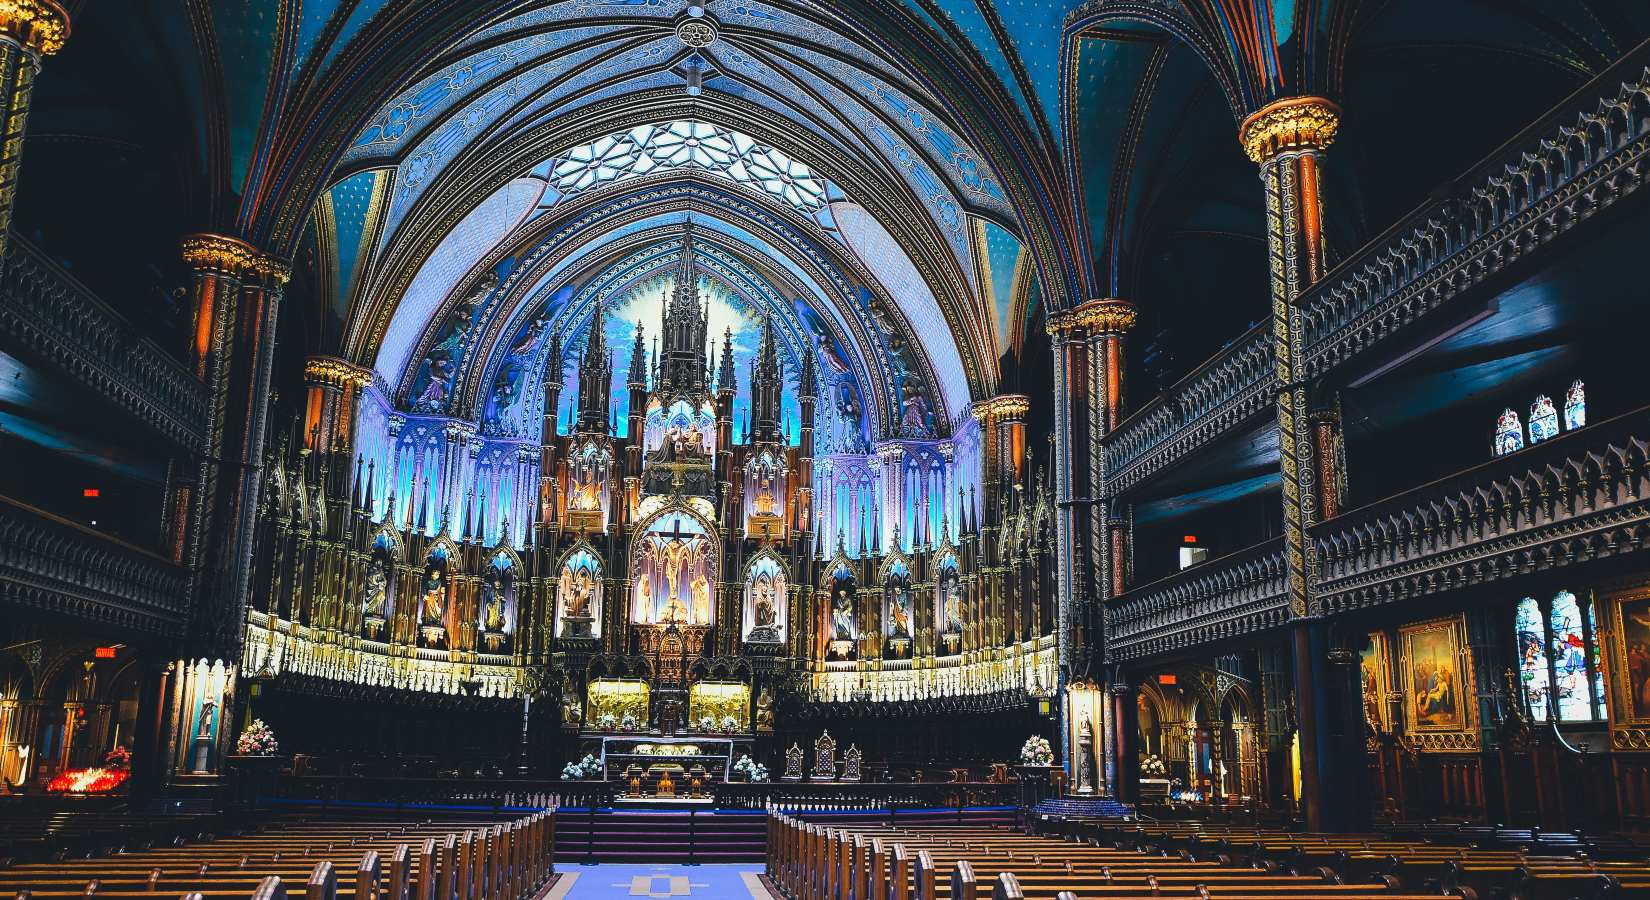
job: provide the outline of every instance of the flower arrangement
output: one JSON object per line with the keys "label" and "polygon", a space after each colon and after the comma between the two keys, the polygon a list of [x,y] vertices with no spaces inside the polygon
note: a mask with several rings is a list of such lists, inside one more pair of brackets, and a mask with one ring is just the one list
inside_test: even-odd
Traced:
{"label": "flower arrangement", "polygon": [[709,732],[714,732],[716,729],[716,721],[713,715],[704,715],[699,721],[699,727],[702,731]]}
{"label": "flower arrangement", "polygon": [[769,781],[769,773],[767,768],[762,764],[755,762],[748,754],[744,754],[733,764],[732,771],[744,775],[749,782],[756,783]]}
{"label": "flower arrangement", "polygon": [[597,718],[596,723],[599,727],[605,730],[611,730],[619,723],[617,718],[612,712],[604,712]]}
{"label": "flower arrangement", "polygon": [[722,730],[726,732],[733,732],[739,729],[740,722],[737,718],[731,715],[725,715],[721,720]]}
{"label": "flower arrangement", "polygon": [[633,731],[637,730],[639,724],[636,716],[632,713],[627,712],[622,717],[620,721],[620,729],[626,731]]}
{"label": "flower arrangement", "polygon": [[561,779],[567,781],[585,780],[602,777],[602,764],[593,754],[587,754],[580,760],[566,764],[562,772]]}
{"label": "flower arrangement", "polygon": [[1021,764],[1029,766],[1048,766],[1053,764],[1053,754],[1051,746],[1047,739],[1038,735],[1033,735],[1027,739],[1020,752]]}
{"label": "flower arrangement", "polygon": [[1157,754],[1148,754],[1141,758],[1140,770],[1141,776],[1152,778],[1160,778],[1167,774],[1167,769],[1163,760]]}
{"label": "flower arrangement", "polygon": [[236,743],[236,754],[248,756],[273,756],[280,750],[272,729],[260,719],[254,719],[250,724],[239,736]]}

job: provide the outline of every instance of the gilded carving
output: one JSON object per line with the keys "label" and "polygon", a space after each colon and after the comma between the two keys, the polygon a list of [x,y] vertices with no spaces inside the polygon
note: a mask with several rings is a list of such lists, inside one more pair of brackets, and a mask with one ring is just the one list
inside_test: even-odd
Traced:
{"label": "gilded carving", "polygon": [[1281,153],[1300,150],[1321,151],[1333,142],[1339,127],[1340,108],[1322,97],[1289,97],[1269,104],[1245,119],[1239,128],[1239,140],[1250,159],[1256,163],[1267,163]]}
{"label": "gilded carving", "polygon": [[53,55],[63,47],[70,33],[70,19],[66,10],[53,0],[0,0],[0,34],[18,42],[41,55]]}
{"label": "gilded carving", "polygon": [[1088,301],[1072,309],[1053,313],[1048,317],[1047,330],[1050,335],[1057,335],[1077,329],[1084,329],[1094,333],[1124,334],[1132,330],[1138,319],[1138,312],[1132,303],[1118,298],[1101,298]]}

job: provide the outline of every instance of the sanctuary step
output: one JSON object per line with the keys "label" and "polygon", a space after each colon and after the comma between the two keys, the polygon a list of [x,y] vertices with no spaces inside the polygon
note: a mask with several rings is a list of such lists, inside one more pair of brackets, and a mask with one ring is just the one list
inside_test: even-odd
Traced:
{"label": "sanctuary step", "polygon": [[557,811],[556,860],[560,863],[654,863],[667,864],[760,862],[765,858],[767,821],[764,810],[637,810],[563,807]]}
{"label": "sanctuary step", "polygon": [[1043,815],[1081,817],[1129,817],[1133,815],[1133,808],[1112,798],[1048,798],[1039,802],[1034,808],[1034,812]]}

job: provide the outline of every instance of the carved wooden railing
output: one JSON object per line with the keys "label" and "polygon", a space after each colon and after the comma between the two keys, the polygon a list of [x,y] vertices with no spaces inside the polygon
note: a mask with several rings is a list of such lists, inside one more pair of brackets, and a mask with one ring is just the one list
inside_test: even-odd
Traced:
{"label": "carved wooden railing", "polygon": [[138,336],[122,316],[20,235],[10,236],[0,275],[0,332],[59,367],[68,376],[104,396],[184,449],[197,450],[203,446],[207,399],[205,389],[191,371],[150,340]]}
{"label": "carved wooden railing", "polygon": [[1125,661],[1268,629],[1285,623],[1288,615],[1282,540],[1278,537],[1130,590],[1109,602],[1106,611],[1106,650],[1108,661]]}
{"label": "carved wooden railing", "polygon": [[1650,158],[1650,44],[1646,42],[1623,58],[1455,181],[1452,188],[1420,207],[1338,266],[1304,295],[1308,376],[1316,378],[1395,335],[1407,332],[1445,302],[1561,237],[1604,210],[1635,194],[1644,185]]}
{"label": "carved wooden railing", "polygon": [[188,581],[185,569],[147,551],[8,498],[0,497],[0,599],[27,607],[150,633],[174,633],[186,621]]}
{"label": "carved wooden railing", "polygon": [[1124,421],[1103,441],[1108,494],[1116,495],[1191,454],[1198,448],[1241,425],[1260,412],[1269,409],[1275,377],[1269,325],[1262,322]]}
{"label": "carved wooden railing", "polygon": [[1375,605],[1639,551],[1650,543],[1650,471],[1645,463],[1650,444],[1650,406],[1561,436],[1346,513],[1316,526],[1311,535],[1317,547],[1319,596],[1323,611],[1331,613]]}

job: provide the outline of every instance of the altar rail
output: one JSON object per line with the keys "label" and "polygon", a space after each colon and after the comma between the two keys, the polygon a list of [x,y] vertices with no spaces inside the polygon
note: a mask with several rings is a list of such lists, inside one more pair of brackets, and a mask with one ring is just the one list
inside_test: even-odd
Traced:
{"label": "altar rail", "polygon": [[1264,630],[1283,624],[1288,617],[1282,538],[1276,538],[1192,567],[1146,585],[1136,587],[1113,599],[1106,608],[1108,659],[1122,661]]}
{"label": "altar rail", "polygon": [[[1650,44],[1635,49],[1343,261],[1303,294],[1306,377],[1317,379],[1380,345],[1413,335],[1441,305],[1545,249],[1603,211],[1637,195],[1650,172]],[[1270,326],[1262,322],[1119,424],[1103,441],[1108,496],[1124,493],[1247,423],[1267,406],[1274,384]]]}
{"label": "altar rail", "polygon": [[[362,776],[282,775],[274,780],[272,799],[321,803],[370,803],[407,806],[430,805],[472,806],[489,809],[538,808],[583,808],[612,806],[619,797],[620,785],[617,781],[568,781],[528,778],[418,778]],[[716,783],[709,788],[718,809],[764,809],[771,805],[790,811],[841,811],[945,808],[1018,805],[1021,785],[973,782],[870,783],[804,782]]]}
{"label": "altar rail", "polygon": [[8,498],[0,497],[0,599],[35,609],[152,634],[175,634],[187,617],[188,580],[185,569],[149,551]]}
{"label": "altar rail", "polygon": [[1316,526],[1311,533],[1319,559],[1320,599],[1324,612],[1346,611],[1567,566],[1643,550],[1650,542],[1650,406],[1574,431],[1346,513]]}
{"label": "altar rail", "polygon": [[191,371],[153,341],[139,336],[131,324],[78,280],[23,237],[11,234],[0,273],[0,331],[57,367],[75,381],[104,396],[182,448],[197,452],[204,446],[207,399],[204,386]]}

